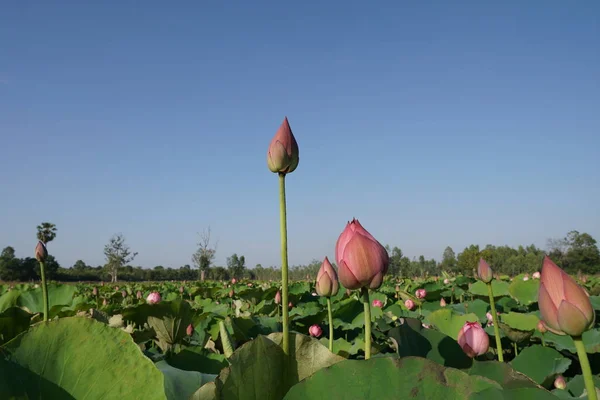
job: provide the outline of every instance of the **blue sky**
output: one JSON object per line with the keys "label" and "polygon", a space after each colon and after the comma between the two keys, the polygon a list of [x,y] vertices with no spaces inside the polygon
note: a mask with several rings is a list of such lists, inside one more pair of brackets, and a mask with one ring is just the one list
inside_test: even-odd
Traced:
{"label": "blue sky", "polygon": [[66,268],[79,259],[93,265],[103,264],[103,247],[114,233],[122,232],[138,256],[133,264],[149,267],[190,265],[199,232],[210,226],[218,245],[216,262],[221,265],[234,252],[245,255],[248,264],[279,265],[278,180],[266,167],[266,148],[286,114],[300,147],[300,165],[287,179],[290,264],[302,264],[334,254],[335,241],[349,219],[356,217],[382,243],[400,247],[409,257],[439,257],[448,244],[458,253],[468,244],[546,244],[547,238],[560,237],[573,229],[600,237],[600,30],[598,1],[418,2],[381,1],[277,2],[272,1],[182,2],[176,6],[161,2],[10,2],[0,6],[0,248],[11,244],[21,257],[34,254],[36,224],[48,220],[58,225],[58,237],[48,248]]}

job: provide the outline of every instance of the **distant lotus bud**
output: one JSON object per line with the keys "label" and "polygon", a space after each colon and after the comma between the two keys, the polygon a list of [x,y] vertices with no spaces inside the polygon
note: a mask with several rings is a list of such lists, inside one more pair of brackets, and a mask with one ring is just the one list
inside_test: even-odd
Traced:
{"label": "distant lotus bud", "polygon": [[236,284],[237,282],[237,281],[234,277],[231,281],[232,284]]}
{"label": "distant lotus bud", "polygon": [[319,295],[315,292],[313,292],[310,294],[314,297],[318,296]]}
{"label": "distant lotus bud", "polygon": [[267,156],[267,163],[269,170],[275,173],[291,173],[297,168],[299,161],[299,148],[288,121],[287,116],[285,118],[272,140],[269,146]]}
{"label": "distant lotus bud", "polygon": [[396,292],[400,291],[400,286],[398,285],[396,285],[395,290]]}
{"label": "distant lotus bud", "polygon": [[372,302],[372,306],[375,307],[377,307],[382,308],[383,306],[383,302],[377,299],[374,299]]}
{"label": "distant lotus bud", "polygon": [[417,289],[415,293],[415,297],[419,299],[424,299],[426,297],[427,293],[425,289]]}
{"label": "distant lotus bud", "polygon": [[147,303],[152,304],[156,304],[160,302],[161,301],[161,297],[159,293],[155,291],[156,292],[151,292],[146,299]]}
{"label": "distant lotus bud", "polygon": [[554,333],[561,335],[580,336],[594,325],[595,319],[595,313],[588,294],[567,274],[554,263],[549,257],[545,255],[541,274],[540,285],[538,295],[538,303],[540,312],[547,329]]}
{"label": "distant lotus bud", "polygon": [[182,295],[184,292],[184,287],[182,286],[180,286],[179,291]]}
{"label": "distant lotus bud", "polygon": [[192,336],[193,332],[194,332],[194,328],[192,324],[189,324],[186,329],[186,332],[187,336]]}
{"label": "distant lotus bud", "polygon": [[422,323],[422,327],[426,329],[430,329],[431,327],[431,325],[429,324]]}
{"label": "distant lotus bud", "polygon": [[309,332],[310,336],[316,337],[320,337],[322,333],[322,330],[320,326],[315,324],[309,327]]}
{"label": "distant lotus bud", "polygon": [[562,375],[558,375],[555,379],[554,383],[554,387],[557,389],[561,390],[565,390],[567,386],[564,378]]}
{"label": "distant lotus bud", "polygon": [[537,271],[532,274],[533,279],[540,279],[541,275],[539,271]]}
{"label": "distant lotus bud", "polygon": [[389,256],[385,248],[367,231],[362,226],[357,219],[353,219],[346,227],[339,237],[336,244],[336,257],[338,265],[338,271],[339,279],[343,286],[349,289],[355,290],[363,287],[367,287],[371,289],[378,289],[382,284],[384,275],[388,272]]}
{"label": "distant lotus bud", "polygon": [[38,241],[38,244],[36,245],[35,252],[35,258],[36,258],[38,262],[43,262],[47,259],[48,255],[47,249],[45,245],[42,241]]}
{"label": "distant lotus bud", "polygon": [[92,295],[95,296],[99,295],[98,294],[98,290],[97,287],[94,287],[92,291]]}
{"label": "distant lotus bud", "polygon": [[406,308],[409,310],[410,310],[414,309],[415,305],[414,301],[410,299],[407,299],[404,303]]}
{"label": "distant lotus bud", "polygon": [[335,270],[332,266],[327,257],[325,257],[318,272],[316,282],[316,290],[317,294],[321,296],[328,297],[334,296],[338,293],[339,289],[339,285],[338,278],[337,274]]}
{"label": "distant lotus bud", "polygon": [[116,286],[115,289],[115,291],[118,291],[119,290],[119,286]]}
{"label": "distant lotus bud", "polygon": [[458,335],[458,343],[468,357],[474,358],[476,356],[481,355],[486,353],[489,347],[489,339],[488,335],[478,322],[466,322],[459,332]]}
{"label": "distant lotus bud", "polygon": [[486,317],[489,323],[493,323],[493,315],[489,312],[487,312],[486,315]]}
{"label": "distant lotus bud", "polygon": [[483,282],[485,283],[489,283],[492,281],[493,277],[493,272],[492,270],[486,261],[482,258],[480,258],[480,259],[477,271],[478,278]]}
{"label": "distant lotus bud", "polygon": [[251,287],[254,285],[252,283],[248,283],[247,286],[247,287]]}
{"label": "distant lotus bud", "polygon": [[443,283],[447,285],[448,283],[449,285],[449,281],[450,282],[448,278],[447,278],[445,279],[444,279]]}
{"label": "distant lotus bud", "polygon": [[104,298],[103,301],[103,306],[106,306],[108,303],[106,298]]}
{"label": "distant lotus bud", "polygon": [[280,304],[281,302],[281,294],[279,290],[276,292],[275,299],[275,304]]}
{"label": "distant lotus bud", "polygon": [[122,290],[121,293],[123,298],[126,298],[127,296],[127,292],[124,290]]}
{"label": "distant lotus bud", "polygon": [[440,307],[446,307],[447,304],[444,298],[441,298],[440,303]]}
{"label": "distant lotus bud", "polygon": [[101,282],[101,286],[104,286],[104,282],[102,280]]}
{"label": "distant lotus bud", "polygon": [[229,294],[228,294],[231,299],[234,295],[234,291],[232,288],[229,292]]}
{"label": "distant lotus bud", "polygon": [[536,327],[539,332],[542,333],[542,334],[547,332],[547,329],[543,321],[541,320],[539,320]]}
{"label": "distant lotus bud", "polygon": [[293,303],[291,302],[288,303],[288,307],[289,309],[293,308]]}
{"label": "distant lotus bud", "polygon": [[139,289],[136,294],[136,298],[139,299],[141,299],[143,296],[141,291]]}

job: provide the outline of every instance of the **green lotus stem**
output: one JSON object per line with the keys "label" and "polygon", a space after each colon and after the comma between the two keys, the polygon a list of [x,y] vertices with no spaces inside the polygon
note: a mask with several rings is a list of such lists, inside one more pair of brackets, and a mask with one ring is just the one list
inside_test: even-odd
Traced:
{"label": "green lotus stem", "polygon": [[541,340],[543,347],[546,347],[546,345],[543,333],[541,335]]}
{"label": "green lotus stem", "polygon": [[333,330],[334,332],[333,325],[333,321],[332,312],[331,301],[330,297],[327,297],[328,318],[329,326],[329,351],[333,353]]}
{"label": "green lotus stem", "polygon": [[280,225],[281,247],[282,269],[281,275],[282,277],[282,307],[283,341],[283,351],[285,355],[289,355],[289,311],[288,288],[288,264],[287,241],[286,199],[285,190],[285,173],[279,173],[280,201]]}
{"label": "green lotus stem", "polygon": [[369,360],[371,353],[371,313],[369,297],[368,288],[364,287],[361,290],[363,300],[364,308],[365,330],[365,360]]}
{"label": "green lotus stem", "polygon": [[581,336],[576,337],[572,337],[574,341],[580,363],[587,393],[588,399],[591,400],[598,400],[598,399],[593,379],[593,377],[588,358],[584,343]]}
{"label": "green lotus stem", "polygon": [[489,297],[492,317],[494,326],[494,332],[498,356],[498,362],[504,362],[503,355],[501,340],[499,329],[498,319],[495,304],[492,286],[491,282],[487,284]]}
{"label": "green lotus stem", "polygon": [[518,347],[516,342],[513,342],[514,352],[515,353],[515,357],[518,356]]}
{"label": "green lotus stem", "polygon": [[219,321],[219,328],[221,340],[225,357],[227,358],[231,357],[231,356],[233,352],[233,346],[231,342],[231,339],[225,325],[224,321]]}
{"label": "green lotus stem", "polygon": [[45,276],[45,263],[41,261],[39,263],[40,267],[41,281],[42,289],[43,301],[43,305],[44,315],[43,320],[46,321],[48,320],[49,312],[49,307],[48,294],[46,281]]}

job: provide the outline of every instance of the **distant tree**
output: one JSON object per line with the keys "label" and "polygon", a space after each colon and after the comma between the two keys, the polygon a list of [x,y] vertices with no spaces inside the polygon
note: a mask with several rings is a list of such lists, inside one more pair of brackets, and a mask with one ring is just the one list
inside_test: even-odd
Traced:
{"label": "distant tree", "polygon": [[577,231],[572,231],[567,234],[565,239],[568,245],[568,249],[564,257],[565,267],[567,269],[573,273],[580,271],[586,273],[595,273],[600,271],[600,252],[597,246],[596,240],[590,235],[586,233],[580,233]]}
{"label": "distant tree", "polygon": [[398,276],[407,275],[409,272],[410,263],[410,259],[404,255],[401,249],[397,247],[390,249],[389,245],[385,246],[389,256],[389,274],[393,276]]}
{"label": "distant tree", "polygon": [[37,226],[37,239],[41,241],[45,244],[51,241],[56,237],[56,233],[57,229],[55,224],[48,222],[44,222]]}
{"label": "distant tree", "polygon": [[473,270],[476,269],[480,258],[480,250],[479,245],[473,245],[473,244],[463,250],[463,252],[459,253],[457,257],[457,264],[458,270],[462,273],[466,275],[471,275]]}
{"label": "distant tree", "polygon": [[121,234],[116,234],[110,239],[108,244],[104,247],[104,254],[106,259],[106,263],[105,267],[111,277],[111,282],[117,282],[118,273],[119,269],[132,261],[138,253],[132,253],[128,245],[126,245],[124,236]]}
{"label": "distant tree", "polygon": [[[56,278],[58,270],[59,270],[60,266],[56,260],[53,255],[48,255],[44,264],[45,268],[46,279],[52,279]],[[41,277],[41,272],[40,268],[39,263],[35,263],[35,272],[38,277]]]}
{"label": "distant tree", "polygon": [[75,270],[80,271],[86,270],[88,267],[85,263],[85,262],[81,260],[77,260],[73,266],[72,268]]}
{"label": "distant tree", "polygon": [[441,264],[441,268],[446,271],[450,271],[453,272],[456,270],[457,262],[455,253],[451,247],[447,246],[444,251]]}
{"label": "distant tree", "polygon": [[216,252],[217,242],[213,248],[210,244],[211,236],[211,231],[209,226],[208,230],[200,234],[200,240],[198,244],[198,248],[192,256],[192,260],[194,265],[199,269],[200,273],[200,280],[204,282],[206,273],[210,267],[211,264],[214,259]]}
{"label": "distant tree", "polygon": [[242,278],[245,274],[246,267],[245,266],[245,258],[243,255],[238,257],[238,255],[234,253],[233,255],[227,258],[227,266],[229,274],[232,278],[238,278],[236,279]]}

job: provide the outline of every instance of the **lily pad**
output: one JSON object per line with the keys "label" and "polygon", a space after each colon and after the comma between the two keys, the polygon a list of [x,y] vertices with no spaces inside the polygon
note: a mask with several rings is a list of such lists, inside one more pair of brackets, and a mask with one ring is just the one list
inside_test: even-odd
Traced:
{"label": "lily pad", "polygon": [[508,289],[511,297],[512,297],[520,303],[526,305],[528,305],[536,302],[538,294],[540,282],[536,279],[532,279],[525,281],[521,279],[515,279],[511,284]]}
{"label": "lily pad", "polygon": [[523,373],[540,385],[547,385],[549,381],[553,380],[555,375],[564,373],[571,364],[571,360],[563,356],[557,351],[549,347],[544,347],[539,344],[524,348],[511,362],[512,367],[516,370]]}
{"label": "lily pad", "polygon": [[528,331],[535,330],[540,318],[533,314],[525,314],[513,312],[508,313],[499,315],[502,322],[514,329],[517,329],[523,331]]}
{"label": "lily pad", "polygon": [[426,320],[442,333],[456,340],[459,332],[466,322],[478,322],[479,320],[478,316],[472,313],[461,315],[455,312],[451,309],[444,308],[437,311],[433,312],[426,317]]}
{"label": "lily pad", "polygon": [[[493,280],[492,285],[493,294],[495,298],[509,295],[508,289],[509,287],[508,283],[503,281]],[[485,298],[489,298],[489,294],[487,285],[481,281],[477,281],[470,286],[469,292],[476,296],[484,296]]]}

